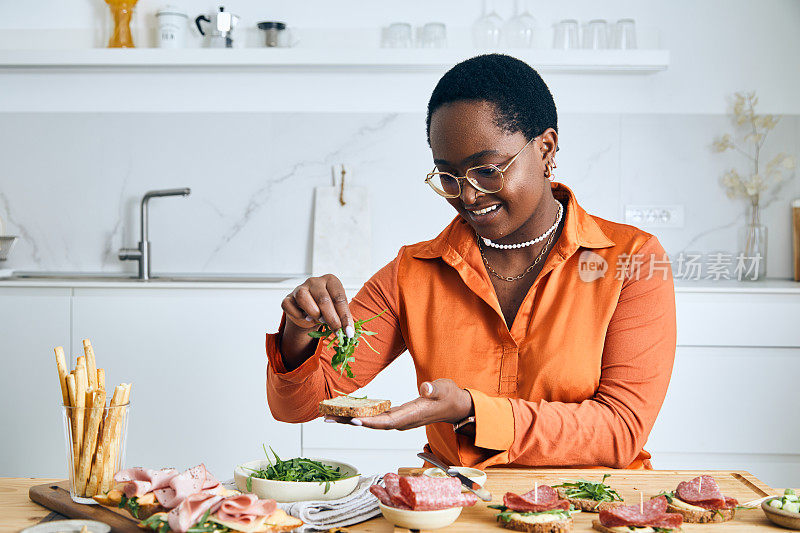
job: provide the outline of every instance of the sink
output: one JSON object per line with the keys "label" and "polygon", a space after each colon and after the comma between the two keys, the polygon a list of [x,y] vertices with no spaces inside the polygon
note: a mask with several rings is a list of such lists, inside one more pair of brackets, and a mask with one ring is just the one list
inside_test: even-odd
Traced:
{"label": "sink", "polygon": [[144,283],[175,282],[187,282],[202,283],[207,282],[230,283],[275,283],[309,276],[306,274],[217,274],[213,273],[205,274],[169,274],[152,276],[150,280],[141,280],[134,276],[118,273],[86,272],[67,272],[31,271],[29,272],[15,272],[6,279],[19,280],[85,281],[127,282]]}

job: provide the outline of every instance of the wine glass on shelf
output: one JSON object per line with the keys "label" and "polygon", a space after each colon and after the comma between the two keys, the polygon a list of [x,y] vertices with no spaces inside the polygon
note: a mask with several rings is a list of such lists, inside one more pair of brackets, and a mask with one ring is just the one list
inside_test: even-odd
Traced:
{"label": "wine glass on shelf", "polygon": [[476,48],[495,48],[499,45],[503,23],[503,19],[499,15],[495,9],[495,0],[484,0],[484,14],[476,20],[472,27],[473,43]]}
{"label": "wine glass on shelf", "polygon": [[503,31],[506,39],[506,44],[511,48],[529,48],[533,46],[533,38],[537,23],[536,19],[531,15],[528,4],[528,0],[516,0],[516,14],[507,24]]}

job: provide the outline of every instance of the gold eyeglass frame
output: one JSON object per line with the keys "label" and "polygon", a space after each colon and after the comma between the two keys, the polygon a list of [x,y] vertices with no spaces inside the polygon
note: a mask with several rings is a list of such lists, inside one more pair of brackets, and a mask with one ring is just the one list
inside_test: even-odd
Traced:
{"label": "gold eyeglass frame", "polygon": [[[498,192],[504,187],[504,174],[523,151],[533,142],[534,138],[532,138],[507,162],[502,169],[494,164],[487,164],[474,166],[467,169],[464,176],[456,176],[451,173],[437,171],[436,168],[426,176],[425,181],[436,193],[445,198],[456,198],[460,196],[462,192],[461,180],[467,180],[476,190],[490,194]],[[479,186],[475,178],[468,177],[469,172],[480,168],[491,168],[497,170],[501,174],[500,187],[495,190],[489,190]],[[459,189],[457,194],[448,194],[434,186],[430,181],[438,175],[445,175],[455,179]]]}

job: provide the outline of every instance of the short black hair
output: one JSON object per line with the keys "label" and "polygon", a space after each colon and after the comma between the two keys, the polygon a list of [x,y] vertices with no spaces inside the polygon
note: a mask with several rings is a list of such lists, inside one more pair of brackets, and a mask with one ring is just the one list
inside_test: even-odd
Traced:
{"label": "short black hair", "polygon": [[549,128],[553,128],[557,132],[557,111],[552,95],[544,81],[535,69],[523,61],[504,54],[488,54],[474,57],[457,64],[444,74],[435,87],[428,104],[426,123],[428,141],[430,145],[430,134],[431,118],[434,112],[442,106],[459,101],[472,100],[485,101],[494,105],[497,117],[496,125],[509,133],[522,132],[528,140],[535,138]]}

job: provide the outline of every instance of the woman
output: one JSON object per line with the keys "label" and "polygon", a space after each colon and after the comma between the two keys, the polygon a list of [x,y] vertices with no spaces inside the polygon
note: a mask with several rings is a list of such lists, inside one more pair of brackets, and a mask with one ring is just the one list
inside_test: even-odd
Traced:
{"label": "woman", "polygon": [[[301,422],[316,418],[319,401],[362,387],[407,348],[415,362],[420,397],[377,417],[334,420],[377,429],[406,429],[426,425],[428,449],[450,464],[483,467],[494,465],[650,468],[649,454],[642,449],[663,401],[671,373],[676,343],[674,293],[669,263],[656,238],[636,228],[590,216],[579,206],[569,188],[551,181],[558,141],[556,107],[547,86],[533,68],[511,57],[493,54],[473,58],[455,66],[436,85],[428,105],[428,136],[436,168],[425,181],[459,213],[436,239],[403,247],[395,259],[373,276],[349,304],[342,285],[333,274],[307,280],[283,300],[284,317],[277,334],[267,336],[269,406],[278,421]],[[369,339],[379,355],[359,345],[352,366],[355,379],[344,377],[330,367],[331,353],[308,335],[322,321],[352,336],[354,320],[368,318],[386,309],[368,328],[378,333]]]}

